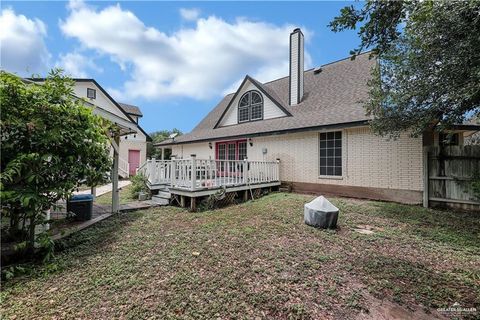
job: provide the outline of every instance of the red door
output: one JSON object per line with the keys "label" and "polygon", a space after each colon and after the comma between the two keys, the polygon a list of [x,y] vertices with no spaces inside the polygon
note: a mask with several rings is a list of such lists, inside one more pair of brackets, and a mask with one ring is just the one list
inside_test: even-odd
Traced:
{"label": "red door", "polygon": [[136,174],[136,168],[137,170],[140,164],[140,151],[138,150],[129,150],[128,155],[129,170],[129,174],[133,176],[134,175]]}
{"label": "red door", "polygon": [[239,173],[239,169],[235,167],[235,162],[231,162],[223,161],[224,160],[243,160],[247,158],[247,140],[239,140],[235,141],[220,142],[216,143],[216,160],[222,160],[219,165],[219,174],[222,176],[231,176]]}

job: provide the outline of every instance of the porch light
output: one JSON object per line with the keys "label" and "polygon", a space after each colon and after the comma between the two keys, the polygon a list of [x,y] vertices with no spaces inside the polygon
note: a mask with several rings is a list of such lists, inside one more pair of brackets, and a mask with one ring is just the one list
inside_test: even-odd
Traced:
{"label": "porch light", "polygon": [[253,146],[253,143],[252,138],[249,138],[248,141],[251,147]]}
{"label": "porch light", "polygon": [[213,148],[212,143],[213,142],[209,142],[208,145],[211,150]]}

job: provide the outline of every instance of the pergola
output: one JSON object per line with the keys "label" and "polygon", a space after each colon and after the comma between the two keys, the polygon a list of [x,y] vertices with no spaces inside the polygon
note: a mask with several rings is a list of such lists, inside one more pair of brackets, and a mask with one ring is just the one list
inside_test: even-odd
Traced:
{"label": "pergola", "polygon": [[98,106],[85,101],[83,101],[85,105],[92,108],[93,113],[109,121],[114,125],[115,129],[108,133],[111,145],[113,149],[113,160],[111,176],[112,184],[112,213],[119,213],[119,198],[118,181],[119,159],[119,147],[120,137],[123,136],[136,133],[138,129],[136,124],[113,113]]}

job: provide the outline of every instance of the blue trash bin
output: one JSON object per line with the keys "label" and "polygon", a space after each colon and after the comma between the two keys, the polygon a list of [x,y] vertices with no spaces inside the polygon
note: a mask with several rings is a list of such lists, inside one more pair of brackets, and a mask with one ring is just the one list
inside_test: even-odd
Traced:
{"label": "blue trash bin", "polygon": [[75,220],[84,221],[92,219],[93,207],[93,201],[94,197],[90,194],[85,194],[83,195],[75,195],[70,198],[67,202],[67,211],[75,213]]}

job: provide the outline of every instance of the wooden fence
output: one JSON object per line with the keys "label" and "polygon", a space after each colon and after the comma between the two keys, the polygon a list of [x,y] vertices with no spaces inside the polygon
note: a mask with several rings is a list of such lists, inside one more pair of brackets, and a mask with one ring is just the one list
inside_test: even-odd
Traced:
{"label": "wooden fence", "polygon": [[424,151],[424,181],[425,185],[424,200],[424,206],[445,206],[469,210],[480,210],[480,199],[473,193],[472,184],[474,176],[480,176],[480,146],[449,146],[445,147],[426,147]]}

